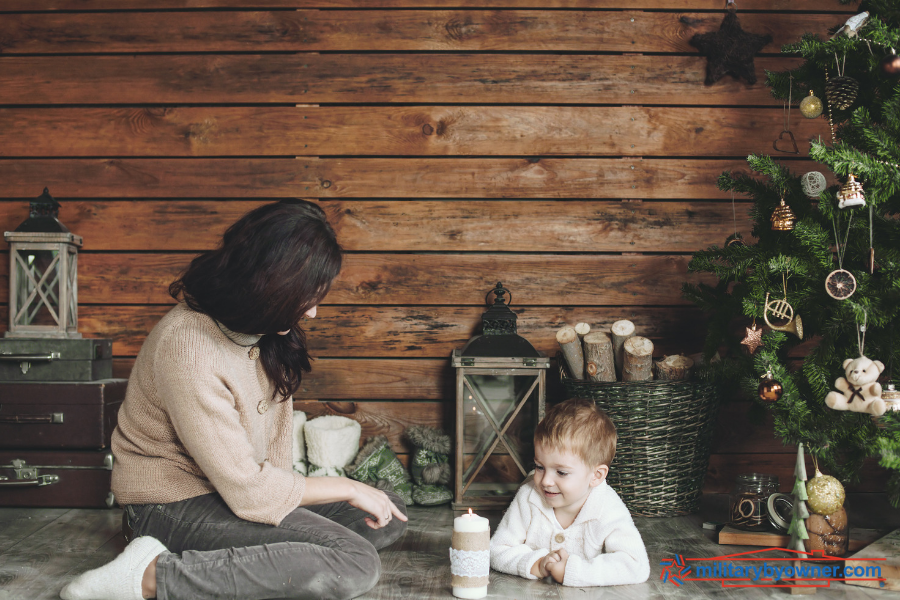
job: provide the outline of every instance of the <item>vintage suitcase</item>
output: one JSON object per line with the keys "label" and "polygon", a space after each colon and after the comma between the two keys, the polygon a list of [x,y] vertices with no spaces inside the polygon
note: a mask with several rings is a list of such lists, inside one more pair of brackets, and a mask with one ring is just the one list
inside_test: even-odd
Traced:
{"label": "vintage suitcase", "polygon": [[112,340],[104,338],[63,339],[45,338],[1,338],[0,343],[0,381],[90,381],[102,379],[112,378]]}
{"label": "vintage suitcase", "polygon": [[0,506],[13,507],[111,508],[115,506],[115,500],[110,488],[113,457],[110,451],[38,451],[0,450]]}
{"label": "vintage suitcase", "polygon": [[0,383],[0,449],[109,449],[111,434],[117,423],[117,412],[124,398],[127,384],[127,379],[109,379],[100,381],[82,382]]}

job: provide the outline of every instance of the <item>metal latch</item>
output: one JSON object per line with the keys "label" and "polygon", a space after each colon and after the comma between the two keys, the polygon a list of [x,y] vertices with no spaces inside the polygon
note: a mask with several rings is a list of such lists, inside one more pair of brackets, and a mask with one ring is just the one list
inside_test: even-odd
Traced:
{"label": "metal latch", "polygon": [[461,357],[461,365],[465,367],[470,367],[475,366],[475,358],[473,357]]}
{"label": "metal latch", "polygon": [[59,476],[54,474],[46,475],[39,475],[37,467],[27,465],[26,461],[19,459],[13,459],[10,465],[2,465],[1,468],[13,469],[15,476],[15,480],[9,480],[9,478],[4,476],[0,481],[0,487],[7,487],[44,486],[54,484],[59,482]]}
{"label": "metal latch", "polygon": [[24,376],[31,369],[31,362],[51,362],[54,360],[59,360],[61,356],[60,352],[52,352],[44,354],[10,353],[0,353],[0,361],[11,362],[18,362],[21,371]]}
{"label": "metal latch", "polygon": [[527,367],[533,367],[537,366],[537,359],[535,358],[523,358],[523,365]]}

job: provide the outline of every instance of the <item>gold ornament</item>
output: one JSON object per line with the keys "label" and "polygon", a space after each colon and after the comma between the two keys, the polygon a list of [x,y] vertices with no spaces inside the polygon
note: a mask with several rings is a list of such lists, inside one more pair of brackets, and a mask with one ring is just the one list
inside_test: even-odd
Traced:
{"label": "gold ornament", "polygon": [[758,396],[762,401],[769,402],[774,402],[780,399],[783,394],[783,387],[781,383],[773,379],[771,371],[767,371],[765,375],[761,377],[762,380],[758,387]]}
{"label": "gold ornament", "polygon": [[736,246],[741,247],[746,246],[741,234],[738,233],[728,237],[725,244],[726,247],[732,247]]}
{"label": "gold ornament", "polygon": [[796,219],[789,206],[786,205],[784,199],[782,198],[778,207],[777,206],[771,217],[772,229],[776,231],[790,231],[794,229],[794,224]]}
{"label": "gold ornament", "polygon": [[[769,301],[769,294],[767,291],[764,315],[764,319],[767,325],[773,330],[794,333],[799,339],[803,339],[803,328],[802,321],[799,315],[795,316],[792,306],[788,303],[786,299]],[[778,325],[773,325],[769,319],[769,312],[776,317],[787,320],[784,324]]]}
{"label": "gold ornament", "polygon": [[823,112],[824,106],[821,100],[814,95],[814,91],[810,90],[808,96],[801,100],[799,107],[803,116],[809,119],[814,119],[820,116]]}
{"label": "gold ornament", "polygon": [[841,187],[837,195],[839,202],[839,208],[846,208],[866,205],[862,184],[856,180],[854,174],[850,173],[846,182]]}
{"label": "gold ornament", "polygon": [[843,505],[845,498],[845,492],[841,483],[835,478],[831,476],[823,475],[817,468],[815,477],[807,483],[808,506],[814,513],[822,515],[829,515],[839,510]]}
{"label": "gold ornament", "polygon": [[761,338],[763,332],[761,328],[757,328],[755,320],[751,327],[746,327],[746,336],[740,343],[748,348],[751,355],[754,354],[759,347],[764,345]]}
{"label": "gold ornament", "polygon": [[896,384],[892,382],[888,382],[882,392],[882,399],[886,401],[900,401],[900,389],[897,389]]}

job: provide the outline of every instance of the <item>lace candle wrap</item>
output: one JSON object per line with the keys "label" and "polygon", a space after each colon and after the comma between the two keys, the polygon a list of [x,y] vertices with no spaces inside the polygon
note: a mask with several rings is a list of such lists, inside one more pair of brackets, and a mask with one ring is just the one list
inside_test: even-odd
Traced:
{"label": "lace candle wrap", "polygon": [[452,593],[455,597],[469,599],[484,598],[487,594],[490,566],[490,530],[488,520],[472,513],[470,508],[470,512],[454,519],[454,527],[450,548]]}

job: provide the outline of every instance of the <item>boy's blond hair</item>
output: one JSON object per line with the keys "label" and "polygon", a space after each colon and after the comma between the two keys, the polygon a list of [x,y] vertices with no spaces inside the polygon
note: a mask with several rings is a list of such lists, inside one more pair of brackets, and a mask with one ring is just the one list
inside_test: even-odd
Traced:
{"label": "boy's blond hair", "polygon": [[578,456],[591,468],[601,465],[610,465],[615,455],[617,437],[615,425],[605,412],[597,407],[593,401],[581,398],[572,398],[550,408],[543,419],[535,429],[534,442],[550,449],[568,451]]}

